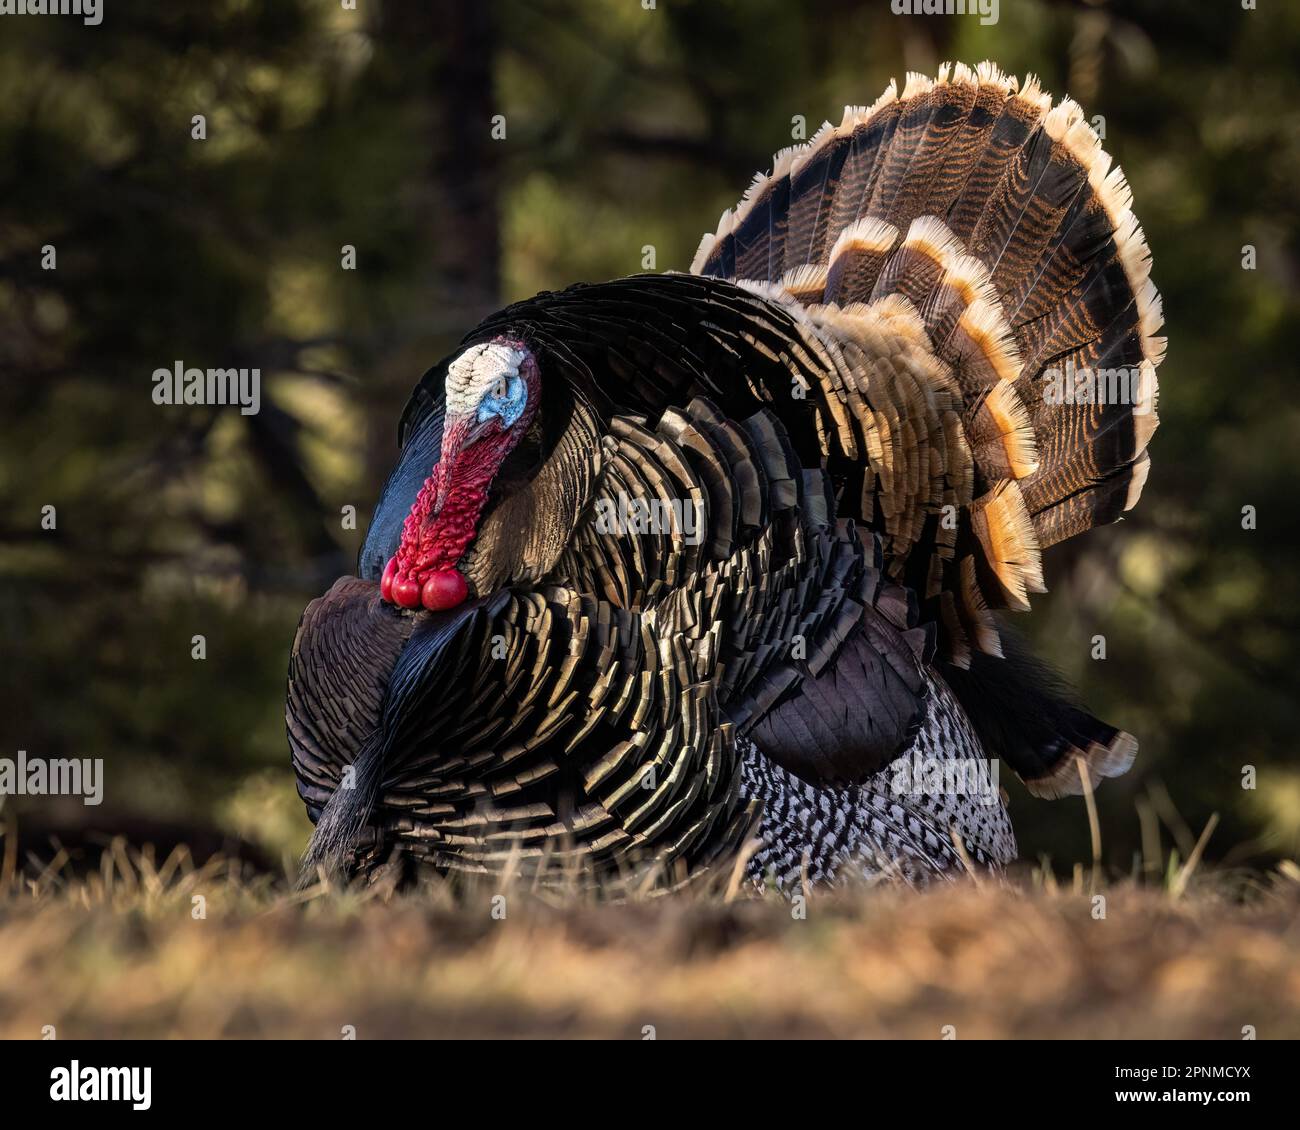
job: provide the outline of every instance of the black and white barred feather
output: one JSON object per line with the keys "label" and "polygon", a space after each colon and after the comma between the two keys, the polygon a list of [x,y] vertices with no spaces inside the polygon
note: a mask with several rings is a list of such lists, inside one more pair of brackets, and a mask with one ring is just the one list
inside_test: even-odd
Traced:
{"label": "black and white barred feather", "polygon": [[938,875],[959,876],[968,867],[1001,867],[1016,858],[1016,841],[1001,794],[999,761],[990,758],[951,692],[937,676],[928,683],[926,716],[913,741],[896,762],[854,786],[817,787],[772,763],[753,743],[742,740],[742,792],[760,803],[762,815],[756,835],[759,845],[748,860],[747,873],[760,887],[768,883],[788,893],[805,885],[850,880],[899,879],[916,886]]}

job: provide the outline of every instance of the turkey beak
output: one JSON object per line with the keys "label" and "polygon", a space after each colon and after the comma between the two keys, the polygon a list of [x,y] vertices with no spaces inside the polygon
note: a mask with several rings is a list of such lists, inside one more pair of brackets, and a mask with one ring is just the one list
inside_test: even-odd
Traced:
{"label": "turkey beak", "polygon": [[431,516],[435,518],[441,510],[457,477],[458,464],[465,452],[486,435],[496,420],[492,419],[481,422],[472,414],[459,414],[446,417],[436,471],[438,487]]}
{"label": "turkey beak", "polygon": [[462,453],[494,430],[499,430],[500,422],[495,416],[480,422],[476,417],[465,417],[466,426],[463,434],[459,440],[459,446],[456,454]]}
{"label": "turkey beak", "polygon": [[480,422],[474,414],[457,414],[446,419],[441,444],[440,461],[449,461],[453,466],[457,457],[487,435],[499,421],[494,416]]}

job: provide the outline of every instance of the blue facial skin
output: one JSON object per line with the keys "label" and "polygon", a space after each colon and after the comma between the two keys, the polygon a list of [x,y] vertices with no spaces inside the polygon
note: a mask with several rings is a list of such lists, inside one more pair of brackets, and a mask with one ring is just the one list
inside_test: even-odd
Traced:
{"label": "blue facial skin", "polygon": [[479,423],[485,423],[494,416],[500,418],[503,427],[507,428],[513,425],[522,415],[526,406],[527,392],[525,381],[519,375],[508,379],[506,396],[501,397],[489,395],[485,396],[478,407],[477,418]]}

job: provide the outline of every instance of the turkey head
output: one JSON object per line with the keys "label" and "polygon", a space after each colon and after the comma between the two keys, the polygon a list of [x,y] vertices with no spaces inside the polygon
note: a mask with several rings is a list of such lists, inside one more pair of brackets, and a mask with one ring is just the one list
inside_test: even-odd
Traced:
{"label": "turkey head", "polygon": [[448,367],[439,458],[411,506],[396,553],[388,560],[381,578],[381,598],[403,608],[441,611],[462,604],[471,588],[459,565],[478,528],[492,486],[505,462],[537,415],[541,383],[536,359],[522,342],[506,339],[476,345],[462,352]]}

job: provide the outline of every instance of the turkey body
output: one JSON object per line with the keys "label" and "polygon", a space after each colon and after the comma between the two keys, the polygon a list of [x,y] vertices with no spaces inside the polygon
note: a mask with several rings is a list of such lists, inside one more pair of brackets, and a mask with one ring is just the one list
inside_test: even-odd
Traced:
{"label": "turkey body", "polygon": [[1067,794],[1128,769],[1137,743],[1089,714],[994,618],[1042,589],[1041,550],[1120,516],[1141,493],[1154,414],[1160,308],[1126,186],[1076,106],[982,64],[909,80],[775,161],[704,241],[689,274],[645,275],[540,294],[491,316],[418,383],[399,427],[401,453],[374,513],[356,576],[343,578],[305,611],[291,655],[286,719],[300,793],[317,828],[305,864],[367,871],[394,860],[444,871],[644,875],[672,886],[746,858],[750,877],[785,888],[867,872],[919,879],[1012,860],[1016,846],[997,783],[1004,764],[1043,797]]}

